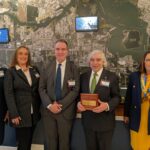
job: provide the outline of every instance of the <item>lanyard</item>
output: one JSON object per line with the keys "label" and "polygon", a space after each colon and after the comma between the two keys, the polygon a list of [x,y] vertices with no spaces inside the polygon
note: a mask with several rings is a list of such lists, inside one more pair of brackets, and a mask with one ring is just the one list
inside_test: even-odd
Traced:
{"label": "lanyard", "polygon": [[145,74],[142,74],[141,77],[141,87],[144,99],[145,98],[150,94],[150,78],[147,78]]}

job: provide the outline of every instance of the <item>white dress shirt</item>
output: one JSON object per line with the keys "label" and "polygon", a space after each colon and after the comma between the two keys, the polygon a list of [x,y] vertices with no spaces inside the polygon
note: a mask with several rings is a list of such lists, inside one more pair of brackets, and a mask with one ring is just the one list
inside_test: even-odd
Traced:
{"label": "white dress shirt", "polygon": [[[97,73],[96,71],[97,76],[96,74],[96,84],[97,84],[101,76],[103,69],[102,67]],[[94,73],[93,69],[90,77],[89,87],[91,88],[92,80],[94,76],[95,72]],[[109,107],[108,103],[106,103],[107,105],[107,110],[105,111],[109,111]],[[90,90],[91,92],[91,89]]]}
{"label": "white dress shirt", "polygon": [[[103,70],[103,68],[99,70],[96,74],[97,74],[96,79],[96,84],[97,84],[99,80]],[[90,77],[89,87],[91,88],[92,80],[94,76],[95,72],[94,73],[93,69]],[[90,90],[91,92],[91,89]]]}
{"label": "white dress shirt", "polygon": [[[63,88],[63,85],[65,73],[66,63],[66,59],[61,63],[58,63],[60,62],[56,61],[56,74],[57,72],[58,65],[61,64],[60,68],[61,66],[61,88]],[[47,106],[47,107],[49,110],[52,104],[50,104]]]}
{"label": "white dress shirt", "polygon": [[65,73],[66,63],[66,59],[61,63],[58,63],[60,62],[56,61],[56,74],[57,72],[58,65],[61,64],[60,68],[61,66],[61,88],[63,88],[64,77]]}
{"label": "white dress shirt", "polygon": [[[25,71],[18,65],[14,66],[16,67],[16,71],[17,70],[21,69],[25,75],[30,86],[32,85],[32,81],[31,76],[29,71],[30,70],[28,69],[33,67],[28,66],[30,67]],[[31,114],[33,114],[33,107],[31,103]]]}

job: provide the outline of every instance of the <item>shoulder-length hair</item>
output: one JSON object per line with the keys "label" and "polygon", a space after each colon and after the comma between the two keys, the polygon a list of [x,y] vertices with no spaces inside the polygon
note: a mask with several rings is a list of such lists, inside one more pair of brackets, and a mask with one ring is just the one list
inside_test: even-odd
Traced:
{"label": "shoulder-length hair", "polygon": [[18,65],[17,56],[19,50],[23,48],[27,50],[28,52],[28,60],[26,66],[30,66],[31,64],[31,55],[28,47],[24,46],[21,46],[17,48],[14,54],[11,62],[10,67],[14,67],[14,66]]}
{"label": "shoulder-length hair", "polygon": [[148,52],[145,52],[139,67],[139,71],[142,75],[142,73],[146,73],[145,63],[145,59],[148,54],[150,54],[150,50],[146,51]]}

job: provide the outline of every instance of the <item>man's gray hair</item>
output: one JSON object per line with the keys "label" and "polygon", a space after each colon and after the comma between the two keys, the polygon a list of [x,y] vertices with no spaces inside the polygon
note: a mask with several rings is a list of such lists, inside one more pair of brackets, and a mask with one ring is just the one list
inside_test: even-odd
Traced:
{"label": "man's gray hair", "polygon": [[88,63],[90,63],[90,60],[93,55],[98,54],[100,55],[100,57],[104,62],[104,67],[107,67],[107,62],[104,52],[101,50],[95,50],[91,52],[88,56]]}

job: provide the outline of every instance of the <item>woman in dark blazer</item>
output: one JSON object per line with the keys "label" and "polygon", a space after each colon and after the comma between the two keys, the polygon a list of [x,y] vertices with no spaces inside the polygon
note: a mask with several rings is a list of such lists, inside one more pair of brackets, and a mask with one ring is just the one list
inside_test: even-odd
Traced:
{"label": "woman in dark blazer", "polygon": [[133,150],[149,150],[150,148],[150,51],[147,51],[144,55],[143,59],[141,63],[139,71],[132,73],[129,77],[129,82],[126,94],[124,113],[124,119],[125,123],[129,123],[130,132],[131,138],[131,145]]}
{"label": "woman in dark blazer", "polygon": [[11,124],[16,128],[16,135],[18,143],[18,150],[30,150],[32,141],[33,132],[38,121],[40,117],[39,109],[40,105],[40,99],[38,91],[39,79],[40,75],[36,68],[31,66],[30,61],[30,53],[28,48],[24,46],[20,46],[16,51],[10,67],[7,72],[6,75],[4,83],[4,87],[6,100],[10,117]]}

